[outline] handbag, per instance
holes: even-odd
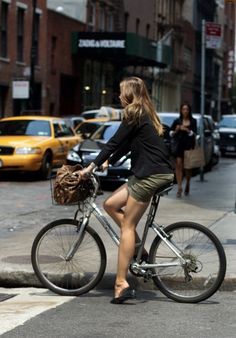
[[[197,168],[201,167],[205,165],[205,160],[204,153],[201,147],[197,145],[196,145],[194,149],[186,150],[184,152],[184,169],[188,169]]]
[[[53,195],[55,202],[62,205],[67,204],[72,204],[77,203],[86,199],[90,195],[93,190],[93,186],[90,179],[83,180],[79,172],[82,168],[82,166],[78,164],[73,166],[69,165],[63,165],[57,172],[55,182],[53,188]]]

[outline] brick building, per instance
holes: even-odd
[[[29,100],[22,98],[13,99],[13,81],[29,81],[31,77],[31,70],[32,56],[31,52],[32,30],[33,10],[32,1],[28,0],[14,1],[16,0],[0,0],[0,15],[1,19],[0,34],[0,117],[6,116],[17,115],[23,110],[29,109]],[[46,78],[47,56],[45,52],[47,48],[47,15],[46,0],[38,0],[35,12],[34,56],[35,71],[34,88],[34,108],[44,112],[46,103]]]
[[[48,62],[47,63],[47,96],[46,111],[51,115],[78,115],[81,109],[82,73],[80,66],[72,56],[72,45],[71,41],[72,33],[78,31],[84,31],[86,27],[84,23],[60,13],[49,9],[47,15],[48,22],[47,27],[47,48],[46,53]]]

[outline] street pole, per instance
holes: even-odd
[[[31,110],[34,109],[34,96],[35,76],[35,60],[36,56],[35,43],[35,30],[36,14],[37,0],[32,0],[32,11],[33,9],[32,18],[32,26],[31,41],[31,45],[30,64],[30,92],[29,107]]]
[[[200,129],[200,145],[203,152],[204,154],[204,123],[205,103],[205,55],[206,49],[205,42],[206,38],[205,31],[205,21],[203,18],[202,22],[202,26],[201,43],[201,110]],[[200,181],[204,181],[204,165],[202,164],[200,168]]]

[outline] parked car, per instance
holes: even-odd
[[[80,136],[75,134],[73,130],[67,126],[65,122],[60,118],[40,116],[18,116],[16,117],[4,118],[0,120],[0,171],[24,171],[39,172],[41,177],[46,179],[50,176],[52,168],[55,167],[60,166],[65,163],[68,150],[81,141]]]
[[[99,118],[87,119],[81,122],[75,129],[75,133],[79,135],[81,138],[82,139],[86,139],[90,137],[98,128],[110,119],[106,117],[103,117]]]
[[[120,125],[121,121],[108,121],[98,128],[96,132],[92,134],[90,138],[83,141],[82,143],[78,144],[69,151],[67,157],[67,163],[73,165],[80,163],[84,166],[93,161],[98,154],[101,150],[106,142],[114,135]],[[107,183],[111,185],[119,185],[125,183],[127,179],[130,174],[130,169],[131,165],[129,156],[123,156],[114,166],[110,166],[106,172],[97,172],[100,177],[101,183]]]
[[[223,115],[220,121],[219,122],[217,127],[219,131],[220,137],[220,150],[222,155],[224,155],[227,153],[235,153],[236,151],[236,114],[231,114],[233,115]]]
[[[219,158],[219,147],[217,150],[216,143],[216,142],[213,135],[213,131],[210,127],[210,119],[206,114],[204,117],[204,151],[205,155],[206,167],[207,169],[211,169],[212,165],[218,162]],[[179,113],[175,112],[161,112],[158,114],[161,120],[161,122],[167,126],[166,134],[169,134],[168,133],[173,122],[179,115]],[[196,138],[198,143],[200,144],[200,129],[201,115],[199,114],[193,114],[193,116],[197,121],[197,130],[198,128],[197,136]]]

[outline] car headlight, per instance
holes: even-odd
[[[70,150],[67,155],[67,160],[75,161],[79,162],[82,162],[81,157],[75,152],[76,151]]]
[[[18,154],[41,154],[42,152],[42,150],[40,148],[36,147],[19,147],[21,148],[16,148],[16,149],[15,153]]]

